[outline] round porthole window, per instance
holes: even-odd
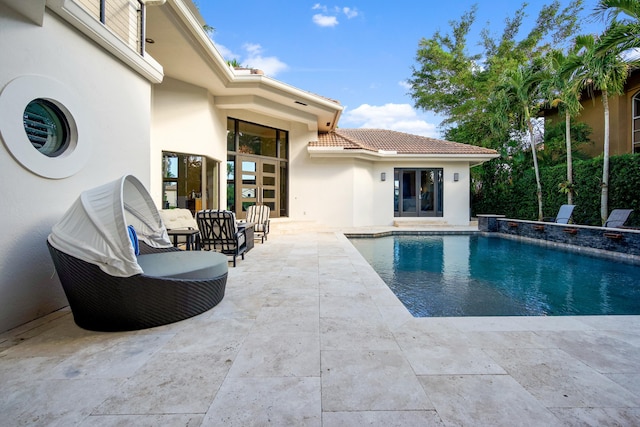
[[[65,152],[69,145],[70,138],[68,121],[62,111],[53,103],[47,100],[39,98],[32,101],[28,104],[24,111],[23,122],[24,128],[31,145],[39,152],[49,157],[56,157]]]
[[[44,76],[27,75],[18,77],[7,84],[0,93],[0,139],[14,159],[26,169],[44,178],[60,179],[72,176],[87,166],[92,147],[92,129],[87,112],[91,107],[79,98],[72,88],[56,80]]]

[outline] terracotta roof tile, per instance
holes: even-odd
[[[320,133],[317,141],[310,142],[309,147],[341,147],[345,149],[360,149],[377,152],[381,150],[388,151],[394,151],[400,154],[458,154],[462,155],[467,154],[471,155],[484,154],[496,154],[497,151],[477,146],[442,140],[384,129],[344,129],[340,128],[328,133]]]

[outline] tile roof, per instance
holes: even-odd
[[[309,142],[309,147],[331,147],[347,149],[361,149],[376,152],[380,150],[387,151],[394,151],[398,154],[439,154],[450,155],[454,154],[465,155],[494,155],[498,153],[494,150],[472,145],[442,140],[384,129],[345,129],[339,128],[334,131],[318,134],[318,141]]]

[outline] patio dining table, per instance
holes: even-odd
[[[167,234],[172,237],[173,246],[176,247],[178,246],[178,237],[183,235],[186,239],[186,250],[200,250],[200,234],[199,230],[190,228],[178,228],[167,230]]]

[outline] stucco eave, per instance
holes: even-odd
[[[238,72],[229,66],[202,26],[202,17],[187,8],[188,2],[181,0],[166,0],[166,5],[151,9],[147,15],[149,37],[154,38],[157,42],[148,48],[165,68],[167,76],[206,88],[220,102],[228,105],[220,108],[228,109],[247,108],[244,102],[229,101],[233,98],[255,96],[254,100],[267,100],[276,109],[275,113],[279,118],[296,117],[306,122],[311,114],[315,123],[309,125],[309,129],[327,132],[336,128],[341,113],[344,108],[338,103],[329,99],[297,88],[262,74],[246,74]],[[248,109],[269,115],[269,111],[264,108],[265,102],[255,105],[250,105]],[[282,111],[286,111],[285,117],[281,116]]]
[[[311,104],[315,107],[334,112],[340,112],[345,108],[338,103],[317,95],[305,91],[264,75],[255,74],[253,75],[236,75],[233,80],[227,87],[231,89],[260,89],[274,93],[282,96],[286,96],[295,101],[305,101]]]
[[[345,149],[341,147],[306,147],[311,158],[355,158],[364,160],[388,162],[422,161],[457,162],[467,163],[471,166],[475,166],[499,156],[498,154],[405,154],[385,151],[375,152],[367,150],[357,149]]]
[[[301,111],[292,107],[283,105],[265,98],[254,95],[244,95],[242,96],[214,96],[214,103],[217,108],[227,110],[247,110],[293,122],[304,123],[311,130],[317,130],[317,116],[310,113]]]
[[[314,128],[325,132],[333,131],[337,126],[344,107],[338,103],[325,98],[294,87],[264,75],[237,75],[225,86],[233,95],[253,95],[258,94],[262,98],[268,99],[275,103],[280,103],[287,109],[299,110],[301,116],[312,114],[317,122]]]
[[[174,11],[184,25],[184,29],[190,33],[192,38],[190,41],[193,47],[198,46],[196,49],[206,60],[210,69],[214,71],[215,75],[222,80],[225,85],[234,80],[234,74],[208,35],[203,26],[205,22],[197,9],[190,8],[186,3],[180,0],[168,0],[168,4],[172,7]]]

